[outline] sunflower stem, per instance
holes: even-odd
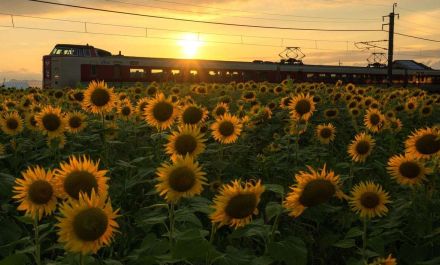
[[[79,259],[80,265],[84,265],[85,264],[84,259],[85,261],[84,256],[81,252]]]
[[[215,235],[217,231],[217,226],[216,224],[212,224],[211,229],[210,237],[209,242],[211,244],[213,243]]]
[[[175,204],[173,203],[171,203],[169,209],[169,220],[170,224],[169,231],[169,240],[171,247],[174,245],[174,241],[175,227]]]
[[[35,216],[33,224],[34,225],[35,249],[35,262],[37,265],[41,265],[41,260],[40,241],[39,235],[38,216],[38,212]]]
[[[273,241],[275,237],[275,233],[278,227],[280,217],[281,213],[281,212],[276,215],[273,225],[272,226],[272,227],[269,240],[269,243],[273,242]]]
[[[362,250],[362,257],[364,261],[365,264],[369,263],[368,262],[368,258],[366,257],[367,241],[367,230],[368,220],[369,219],[365,218],[363,220],[363,226],[362,243],[363,241]]]

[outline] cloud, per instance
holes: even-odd
[[[38,72],[34,72],[28,69],[24,68],[19,68],[21,69],[11,70],[6,70],[0,69],[0,82],[3,82],[3,79],[10,80],[10,79],[25,80],[40,80],[42,74]]]

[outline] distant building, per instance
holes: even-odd
[[[4,87],[8,88],[11,87],[11,88],[24,89],[31,87],[40,87],[41,89],[42,82],[37,80],[19,80],[11,79],[13,80],[6,81],[3,83]]]

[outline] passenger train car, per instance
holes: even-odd
[[[110,52],[87,45],[57,44],[50,55],[43,56],[43,88],[55,88],[74,87],[81,83],[87,83],[93,80],[104,80],[114,86],[123,86],[138,82],[151,82],[155,81],[172,82],[214,82],[225,83],[233,81],[242,82],[253,80],[258,81],[279,82],[289,77],[298,82],[317,82],[334,83],[338,80],[360,84],[372,84],[381,85],[387,83],[387,69],[385,68],[291,64],[287,61],[279,62],[267,62],[259,61],[249,62],[159,58],[135,57],[111,54]],[[422,64],[407,60],[394,62],[393,83],[403,86],[410,85],[440,87],[440,71],[432,69]]]

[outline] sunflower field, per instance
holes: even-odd
[[[113,88],[103,82],[92,82],[85,88],[56,90],[52,89],[0,90],[0,265],[147,265],[152,264],[241,265],[249,264],[322,265],[440,265],[440,96],[415,88],[384,88],[337,83],[331,84],[294,83],[286,80],[279,84],[248,82],[244,83],[208,84],[141,83],[125,88]]]

